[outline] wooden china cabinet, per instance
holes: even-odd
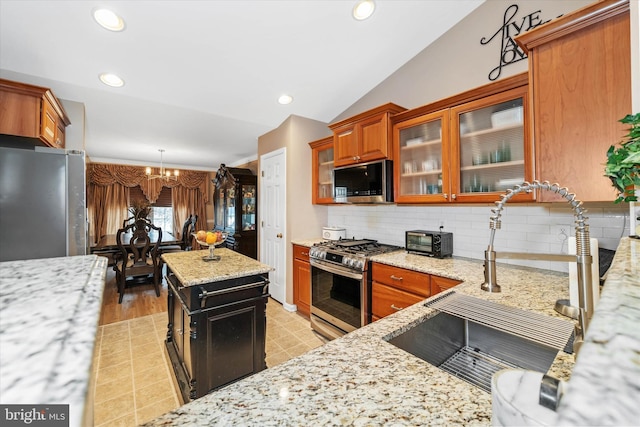
[[[222,163],[216,174],[216,178],[211,181],[215,184],[214,196],[214,216],[215,230],[227,232],[228,236],[225,243],[226,247],[249,257],[257,259],[257,234],[256,225],[258,205],[257,200],[257,178],[250,169],[236,168],[229,168]]]
[[[516,184],[533,179],[532,152],[529,134],[528,76],[524,73],[412,110],[392,116],[393,129],[395,202],[400,203],[487,202],[494,202],[500,193]],[[521,193],[514,200],[533,200],[533,194]]]
[[[37,144],[57,148],[65,148],[65,128],[71,123],[61,103],[48,88],[16,82],[0,78],[0,134],[26,138]]]
[[[333,180],[334,160],[333,137],[331,136],[319,140],[310,142],[309,144],[312,150],[312,204],[330,204],[334,203],[334,185]]]
[[[333,131],[334,153],[334,167],[338,167],[388,158],[392,157],[390,117],[394,114],[407,110],[405,108],[392,103],[389,103],[364,112],[355,116],[329,125],[329,128]]]

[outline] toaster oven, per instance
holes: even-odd
[[[453,235],[449,232],[418,230],[412,231],[406,231],[405,240],[405,245],[408,252],[432,257],[441,258],[452,256],[453,252]]]

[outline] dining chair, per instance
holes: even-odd
[[[156,294],[159,298],[162,269],[162,264],[160,256],[159,248],[162,237],[162,229],[147,221],[140,220],[125,227],[118,230],[116,237],[116,242],[120,251],[120,259],[114,266],[119,295],[119,303],[121,303],[127,283],[127,278],[135,278],[152,276]]]

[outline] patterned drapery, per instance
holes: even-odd
[[[143,167],[111,164],[92,163],[87,165],[88,181],[88,204],[92,233],[96,241],[104,234],[115,234],[123,219],[127,217],[127,200],[130,187],[140,186],[144,195],[151,204],[155,203],[163,187],[172,188],[172,199],[174,207],[174,228],[179,238],[183,223],[190,214],[198,214],[198,227],[205,227],[207,223],[205,204],[209,201],[209,172],[181,170],[177,180],[166,181],[159,179],[148,180]]]
[[[88,165],[88,182],[95,185],[104,186],[110,185],[118,183],[126,187],[131,187],[140,186],[148,201],[153,204],[157,199],[163,186],[171,188],[179,187],[183,187],[191,189],[199,189],[203,199],[204,203],[208,203],[209,185],[209,172],[205,172],[185,170],[181,170],[179,175],[177,181],[167,181],[159,179],[148,180],[143,167],[122,165],[92,163]]]

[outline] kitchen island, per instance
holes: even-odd
[[[253,259],[228,249],[216,249],[216,260],[209,259],[209,250],[168,253],[161,256],[167,265],[168,303],[168,329],[166,343],[167,350],[184,402],[188,402],[225,385],[266,369],[265,356],[266,322],[265,311],[268,295],[268,274],[272,268]]]
[[[6,262],[0,264],[0,403],[24,405],[25,411],[32,407],[59,404],[69,405],[69,426],[91,425],[93,421],[93,397],[91,383],[92,363],[108,260],[104,257],[91,255]]]
[[[166,414],[147,424],[148,426],[259,425],[491,425],[491,395],[391,345],[387,341],[435,314],[433,310],[418,303],[305,354],[228,386]],[[581,376],[579,387],[571,387],[561,403],[560,417],[578,413],[581,397],[597,396],[600,389],[607,389],[607,400],[593,401],[587,413],[602,410],[609,418],[581,418],[579,424],[606,424],[635,424],[640,417],[640,408],[635,404],[640,376],[638,364],[633,365],[633,350],[640,342],[640,331],[632,326],[640,321],[637,299],[640,241],[622,240],[576,367],[576,377]],[[568,298],[568,274],[499,264],[498,271],[503,293],[491,294],[482,291],[483,270],[481,261],[456,258],[439,260],[399,251],[374,257],[374,261],[425,272],[463,281],[454,291],[555,317],[562,317],[553,310],[556,299]],[[598,342],[598,324],[605,324],[609,336],[624,331],[624,361],[616,360],[619,356],[606,351],[613,344]],[[549,372],[553,376],[567,381],[575,364],[573,355],[559,352]],[[593,363],[608,373],[596,384],[588,384],[588,372]],[[616,307],[626,304],[634,308],[618,314],[608,301],[615,301]],[[624,322],[607,322],[609,316],[629,316]],[[613,379],[607,386],[606,375]]]

